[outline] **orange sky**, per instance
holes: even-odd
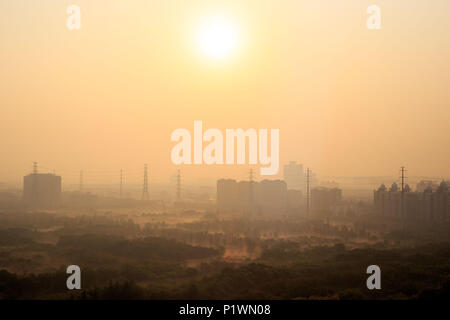
[[[295,159],[324,175],[396,175],[400,165],[407,166],[411,175],[450,176],[450,89],[450,4],[447,0],[347,1],[324,0],[316,1],[185,1],[103,0],[43,1],[15,0],[0,2],[0,181],[20,182],[22,175],[31,169],[32,161],[39,161],[43,171],[57,171],[67,181],[76,182],[79,169],[95,172],[97,181],[114,182],[116,172],[122,168],[138,176],[145,162],[149,164],[153,180],[164,181],[177,169],[170,161],[170,133],[179,127],[192,130],[193,120],[202,120],[205,128],[280,128],[280,163]],[[234,54],[221,62],[212,62],[200,54],[193,38],[194,29],[202,21],[215,14],[224,15],[236,24],[242,41]],[[244,177],[249,166],[227,167],[190,166],[182,169],[187,179],[224,176]],[[366,28],[366,7],[375,3],[382,7],[382,30],[370,31]],[[70,4],[80,5],[82,12],[82,28],[76,32],[66,29],[66,7]]]

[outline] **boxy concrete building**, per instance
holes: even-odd
[[[60,205],[61,201],[61,177],[53,174],[47,174],[33,173],[24,177],[23,184],[23,199],[26,204],[33,207],[54,207]]]

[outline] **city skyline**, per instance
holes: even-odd
[[[300,191],[305,198],[308,180],[311,188],[315,187],[340,188],[349,191],[361,191],[360,198],[366,200],[367,196],[381,184],[402,183],[402,177],[393,175],[377,176],[343,176],[337,177],[323,176],[300,163],[294,161],[283,164],[280,178],[269,176],[259,176],[252,167],[238,175],[203,178],[186,178],[183,171],[179,169],[164,180],[158,180],[152,179],[149,173],[151,167],[144,163],[141,171],[130,171],[121,169],[117,172],[94,172],[83,170],[76,172],[76,178],[74,172],[68,175],[69,179],[60,172],[42,170],[37,162],[33,162],[32,169],[22,177],[27,177],[35,173],[42,175],[53,175],[59,177],[64,191],[85,191],[94,192],[104,191],[122,194],[122,190],[129,195],[142,192],[142,183],[156,188],[158,194],[162,191],[172,189],[182,182],[183,188],[210,187],[215,187],[218,181],[222,180],[245,181],[284,181],[287,185],[287,189]],[[410,175],[406,173],[410,170],[402,166],[398,172],[404,171],[404,183],[414,190],[422,191],[428,186],[436,187],[443,181],[450,182],[447,177],[437,177]],[[0,189],[22,189],[22,178],[19,184],[0,182]],[[307,176],[309,170],[309,179]]]

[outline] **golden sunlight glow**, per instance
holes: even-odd
[[[217,16],[207,21],[199,27],[197,41],[200,49],[208,58],[216,60],[222,60],[230,56],[235,50],[238,44],[238,31],[235,25],[229,20],[221,16]]]

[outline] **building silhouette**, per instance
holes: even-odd
[[[316,213],[328,213],[333,207],[341,202],[342,198],[342,190],[338,188],[315,187],[311,191],[311,210]]]
[[[264,180],[259,183],[258,205],[259,204],[263,212],[270,213],[275,212],[285,213],[288,205],[288,194],[287,185],[285,181],[279,180]]]
[[[35,172],[23,177],[23,199],[26,204],[33,207],[52,207],[60,205],[61,201],[61,177],[50,173],[44,174]]]
[[[416,186],[416,191],[419,192],[423,192],[428,189],[432,189],[430,190],[435,191],[439,188],[439,183],[434,182],[436,181],[428,180],[421,180]]]
[[[217,181],[217,206],[220,211],[233,211],[239,209],[239,197],[238,184],[236,180],[230,179],[221,179]]]
[[[286,183],[281,180],[264,180],[260,182],[252,181],[238,181],[231,179],[221,179],[217,181],[217,207],[219,212],[250,212],[268,214],[285,214],[288,206],[288,192]]]
[[[302,164],[298,164],[294,161],[290,161],[288,164],[284,165],[283,170],[284,181],[285,181],[289,190],[298,190],[304,192],[305,186],[305,178],[303,166]]]
[[[298,190],[289,190],[288,188],[287,193],[287,204],[288,210],[292,213],[298,213],[303,212],[304,202],[304,197],[302,191]]]
[[[395,182],[394,182],[388,191],[384,184],[374,191],[374,206],[377,214],[384,217],[395,218],[402,218],[410,220],[444,220],[450,218],[450,194],[447,182],[442,181],[434,191],[430,183],[424,190],[421,185],[417,192],[412,192],[410,187],[407,184],[402,192]]]

